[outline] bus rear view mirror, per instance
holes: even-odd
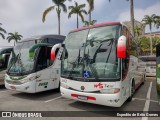
[[[52,47],[51,54],[51,59],[53,62],[56,58],[56,54],[57,55],[59,48],[60,50],[61,44],[56,44]]]
[[[120,58],[126,58],[126,37],[125,36],[121,36],[120,38],[119,36],[117,47],[117,57]]]

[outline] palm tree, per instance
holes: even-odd
[[[85,25],[86,26],[93,25],[98,21],[96,20],[92,20],[91,22],[87,21],[84,21]]]
[[[0,34],[3,39],[5,39],[4,32],[6,34],[7,33],[6,30],[1,27],[0,28]],[[3,23],[0,23],[0,27],[2,24]]]
[[[60,18],[61,10],[62,8],[63,12],[67,13],[67,8],[65,4],[64,4],[67,0],[53,0],[52,1],[55,5],[52,6],[48,8],[43,12],[42,21],[45,22],[46,15],[53,10],[55,10],[56,7],[56,10],[58,18],[58,33],[60,36],[60,30],[61,32],[60,27]],[[68,0],[69,1],[70,1],[72,0]]]
[[[92,15],[91,17],[91,14],[94,9],[94,0],[87,0],[88,4],[89,4],[89,8],[88,12],[89,16],[89,22],[90,24],[92,20],[91,19]]]
[[[11,40],[14,40],[14,45],[15,47],[15,43],[19,41],[17,40],[22,40],[20,39],[24,37],[17,32],[14,33],[8,33],[8,35],[7,39],[9,43]]]
[[[84,22],[84,18],[82,14],[82,13],[87,14],[87,12],[82,8],[85,8],[86,5],[84,4],[80,4],[79,6],[77,2],[75,2],[75,6],[69,6],[70,11],[71,10],[68,15],[68,19],[69,17],[70,19],[72,14],[76,14],[77,16],[77,29],[79,26],[79,20],[78,16],[80,16],[82,21],[83,22]]]
[[[149,25],[150,33],[150,54],[152,55],[153,54],[152,43],[152,35],[151,37],[152,31],[152,24],[155,23],[155,16],[157,15],[153,14],[151,16],[147,15],[146,14],[142,20],[142,23],[143,21],[145,26],[148,25]]]

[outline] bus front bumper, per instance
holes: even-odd
[[[96,104],[107,106],[115,107],[119,107],[122,106],[123,103],[121,102],[120,97],[120,93],[114,94],[108,94],[88,93],[76,91],[71,90],[61,87],[60,86],[61,95],[66,98],[73,99],[79,101],[91,103]]]
[[[5,87],[8,89],[22,92],[29,93],[35,93],[36,92],[35,89],[35,81],[33,81],[21,84],[22,85],[9,84],[8,81],[7,83],[5,79]]]

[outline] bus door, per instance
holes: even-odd
[[[37,73],[36,77],[37,75],[36,82],[36,91],[42,91],[50,89],[54,87],[54,81],[52,81],[51,76],[52,60],[51,62],[50,57],[51,47],[43,46],[42,48],[41,46],[37,56],[36,67],[36,75]]]
[[[157,67],[156,72],[156,82],[157,90],[157,94],[159,103],[160,105],[160,45],[159,43],[156,47],[156,69]]]
[[[121,85],[122,89],[121,87],[122,91],[122,96],[123,100],[126,100],[127,96],[129,96],[129,92],[130,90],[128,86],[129,86],[130,81],[130,77],[128,73],[129,68],[130,54],[129,55],[130,49],[129,51],[130,45],[130,38],[129,34],[130,36],[128,29],[127,31],[126,27],[123,27],[123,29],[122,33],[126,38],[126,44],[125,42],[126,46],[126,57],[122,59],[122,84]]]

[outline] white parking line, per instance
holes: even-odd
[[[143,110],[144,112],[149,110],[150,100],[151,91],[152,87],[152,83],[151,81],[147,94],[147,98],[145,99],[147,99],[145,103],[144,109]],[[148,120],[148,117],[142,117],[142,120]]]
[[[63,97],[61,95],[60,97],[56,97],[56,98],[45,101],[45,103],[46,103],[59,99]]]
[[[146,101],[147,99],[135,98],[133,98],[132,101],[137,100]],[[158,101],[152,100],[149,99],[149,101],[158,103]]]
[[[0,91],[0,93],[3,93],[8,91],[10,90],[2,90],[4,91]]]

